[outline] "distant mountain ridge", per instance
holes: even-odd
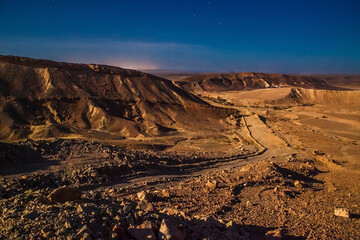
[[[286,87],[286,86],[307,88],[326,89],[338,89],[335,87],[330,85],[323,80],[322,79],[310,76],[297,75],[275,74],[245,72],[243,73],[228,73],[206,74],[198,74],[176,81],[177,85],[186,90],[191,92],[212,91],[226,91],[247,90],[265,88],[269,88]]]

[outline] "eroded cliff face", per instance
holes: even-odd
[[[198,108],[211,108],[207,104],[195,96],[176,86],[171,81],[158,77],[137,71],[102,65],[87,64],[74,64],[7,56],[0,56],[0,123],[0,139],[42,138],[68,136],[82,136],[95,135],[100,132],[112,135],[116,138],[120,137],[135,137],[139,135],[159,135],[185,128],[189,125],[187,121],[192,121]],[[218,109],[215,113],[209,111],[208,116],[215,119],[227,113]]]

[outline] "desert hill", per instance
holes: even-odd
[[[76,64],[56,62],[45,60],[39,60],[20,57],[0,56],[1,72],[1,87],[0,97],[10,97],[38,99],[55,98],[63,97],[68,98],[81,98],[86,97],[116,99],[122,99],[128,101],[139,99],[146,101],[157,102],[181,103],[183,101],[191,101],[200,102],[200,100],[192,95],[175,86],[171,81],[145,73],[138,71],[103,65],[89,64]]]
[[[33,59],[29,58],[8,56],[0,56],[0,139],[44,138],[51,137],[89,135],[110,134],[114,137],[127,137],[148,136],[166,134],[191,126],[197,127],[194,123],[190,124],[187,122],[196,119],[197,113],[205,119],[210,118],[217,118],[216,113],[223,117],[224,111],[208,111],[209,105],[195,96],[180,88],[168,80],[138,71],[109,66],[92,64],[75,64]]]
[[[227,91],[246,90],[266,88],[291,87],[311,88],[322,89],[337,89],[337,88],[328,84],[323,80],[319,78],[311,76],[297,75],[275,74],[256,73],[250,72],[246,72],[242,73],[208,74],[196,74],[176,82],[179,86],[188,91],[194,92],[209,91]]]

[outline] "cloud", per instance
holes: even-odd
[[[70,40],[48,39],[44,38],[10,39],[0,39],[0,51],[4,54],[8,54],[38,58],[43,58],[60,61],[90,63],[94,63],[112,65],[128,68],[136,69],[149,70],[164,68],[169,68],[173,69],[180,68],[184,69],[192,65],[192,60],[196,61],[196,55],[203,55],[209,50],[205,47],[198,45],[180,43],[166,42],[121,41],[109,39],[88,39],[84,40],[74,39]]]
[[[145,62],[129,60],[127,59],[116,58],[114,59],[110,59],[100,60],[97,62],[103,64],[107,65],[116,66],[129,69],[146,70],[154,70],[161,69],[160,65],[152,62]]]

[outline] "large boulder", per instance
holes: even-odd
[[[159,231],[159,238],[163,240],[185,240],[185,234],[183,230],[184,229],[179,228],[176,224],[171,221],[167,219],[163,219]]]
[[[147,202],[151,202],[153,197],[152,194],[144,191],[140,191],[142,192],[138,192],[137,195],[138,199],[141,201]]]

